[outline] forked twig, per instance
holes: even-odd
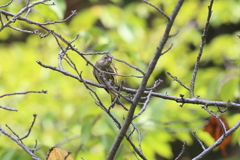
[[[161,39],[149,65],[143,79],[142,80],[140,85],[133,99],[133,101],[131,105],[123,125],[111,148],[109,152],[108,153],[106,160],[113,160],[120,145],[133,119],[134,114],[136,107],[144,92],[148,81],[152,73],[155,68],[158,61],[161,55],[163,49],[169,37],[168,37],[173,24],[176,17],[184,1],[185,0],[178,0],[178,1],[175,6],[170,17],[170,19],[167,23],[162,39]]]
[[[26,138],[30,135],[31,131],[36,119],[37,115],[38,114],[33,114],[33,116],[34,118],[32,123],[29,129],[27,134],[21,138],[18,138],[20,141]]]
[[[220,117],[216,115],[206,107],[204,106],[201,107],[208,112],[210,114],[216,118],[220,123],[223,131],[224,137],[226,137],[226,127]]]
[[[151,94],[152,94],[152,90],[151,89],[144,104],[140,111],[135,115],[134,114],[133,119],[137,118],[139,116],[145,111],[150,100]]]
[[[163,55],[169,51],[169,49],[170,51],[173,46],[173,43],[171,43],[171,44],[168,49],[167,49],[160,54]]]
[[[204,156],[214,149],[215,148],[220,145],[225,138],[226,137],[233,133],[234,131],[240,127],[240,121],[238,121],[233,127],[226,132],[226,136],[222,135],[215,143],[214,141],[214,144],[209,147],[202,152],[191,160],[199,160],[203,158],[203,156]]]

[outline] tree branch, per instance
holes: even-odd
[[[186,98],[171,96],[170,95],[153,92],[152,91],[152,96],[161,98],[163,99],[175,101],[175,102],[180,103],[194,104],[210,106],[214,106],[223,107],[235,110],[240,110],[240,104],[238,103],[229,102],[231,103],[229,105],[227,102],[219,101],[212,101],[196,98]],[[38,61],[36,61],[39,65],[45,68],[51,69],[51,70],[59,72],[65,75],[75,79],[81,82],[83,82],[79,77],[67,71],[59,69],[59,68],[43,64],[42,62]],[[105,86],[101,84],[96,83],[92,81],[86,80],[84,78],[85,83],[90,85],[95,86],[99,88],[105,88]],[[130,88],[122,87],[122,91],[133,94],[136,94],[138,90]],[[148,89],[145,89],[144,94],[148,94],[149,93]]]
[[[214,144],[206,149],[201,153],[197,156],[192,159],[193,160],[200,160],[202,158],[211,151],[215,148],[220,145],[225,138],[225,137],[223,134]],[[238,121],[233,127],[226,132],[226,137],[230,135],[232,133],[237,129],[238,129],[240,125],[240,121]]]
[[[109,160],[113,160],[120,145],[125,135],[130,124],[131,124],[134,112],[139,100],[140,100],[141,96],[144,91],[149,78],[153,71],[157,63],[157,62],[161,55],[163,48],[169,37],[169,34],[172,27],[174,21],[182,5],[184,0],[179,0],[176,5],[168,22],[162,39],[161,40],[153,57],[151,62],[150,63],[146,73],[136,94],[134,98],[125,121],[121,129],[112,146],[106,159]]]
[[[210,5],[208,7],[208,14],[206,22],[202,36],[202,40],[199,50],[198,54],[194,68],[192,76],[192,79],[190,85],[190,97],[193,98],[194,96],[194,90],[196,78],[199,67],[201,56],[202,56],[203,48],[206,42],[206,38],[208,30],[209,24],[210,24],[210,20],[212,12],[212,8],[214,0],[211,0]]]

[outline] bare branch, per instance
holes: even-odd
[[[142,0],[143,2],[151,6],[161,13],[164,17],[166,17],[169,22],[170,18],[170,17],[159,8],[154,5],[151,3],[145,0]]]
[[[204,106],[201,107],[205,110],[206,110],[206,111],[217,119],[218,119],[219,123],[220,122],[224,135],[225,138],[226,136],[226,127],[220,117],[216,115],[206,107]]]
[[[0,108],[11,111],[19,111],[16,109],[3,106],[0,105]]]
[[[34,152],[35,151],[39,149],[38,147],[37,149],[37,140],[35,140],[35,144],[33,149],[32,150],[33,154]]]
[[[31,12],[31,8],[29,8],[26,13],[24,17],[26,18],[29,14]]]
[[[170,72],[166,71],[166,72],[172,79],[176,81],[182,86],[186,89],[190,91],[190,88],[183,84],[177,77],[172,75]]]
[[[204,151],[206,149],[204,145],[201,141],[197,136],[195,131],[192,131],[192,132],[194,136],[201,146]]]
[[[21,147],[35,160],[42,160],[36,156],[32,151],[32,150],[28,148],[25,144],[20,141],[18,141],[20,140],[9,133],[5,131],[2,127],[1,125],[0,127],[0,132],[5,135],[11,139],[15,142]]]
[[[185,147],[187,143],[186,139],[183,144],[182,149],[180,153],[176,159],[174,160],[177,160],[181,157],[185,150]]]
[[[41,91],[31,91],[21,92],[7,93],[9,94],[0,95],[0,98],[7,96],[17,95],[21,95],[31,93],[42,93],[46,94],[47,92],[47,90],[43,90]]]
[[[114,122],[119,129],[121,129],[121,125],[119,121],[111,114],[103,104],[98,96],[94,90],[90,88],[84,79],[82,77],[80,72],[79,78],[79,82],[81,80],[84,84],[87,89],[90,90],[91,93],[93,93],[97,100],[96,104],[102,109],[104,110],[102,111],[105,111]],[[130,137],[128,137],[125,133],[125,136],[128,141],[132,147],[135,151],[142,159],[147,160],[143,154],[138,149],[131,140]]]
[[[176,36],[179,32],[180,30],[178,28],[177,30],[174,34],[170,35],[169,34],[169,38]]]
[[[6,127],[18,138],[19,138],[18,134],[15,133],[11,128],[11,127],[6,124]],[[22,142],[22,141],[21,140],[21,142]]]
[[[201,42],[198,54],[194,68],[192,76],[192,79],[190,85],[190,95],[193,99],[194,95],[194,92],[195,82],[197,74],[199,67],[200,61],[202,54],[204,46],[206,42],[206,38],[208,30],[209,24],[210,24],[210,20],[212,12],[212,8],[214,0],[211,0],[210,3],[210,5],[208,7],[208,14],[206,22],[202,36],[202,42]]]
[[[153,71],[160,57],[165,44],[167,41],[168,40],[170,31],[172,27],[174,20],[176,17],[184,1],[185,0],[179,0],[176,5],[173,11],[169,21],[168,21],[164,34],[150,63],[146,73],[136,94],[134,98],[125,121],[121,129],[112,146],[110,150],[106,159],[107,160],[113,160],[120,145],[127,131],[130,124],[131,124],[135,109],[144,91],[149,78]]]
[[[72,153],[69,151],[67,151],[67,154],[64,158],[64,160],[67,160],[67,157]]]
[[[109,54],[109,51],[106,51],[102,52],[93,52],[85,53],[81,53],[84,55],[100,55]],[[113,56],[112,58],[114,58]]]
[[[10,5],[13,1],[14,0],[10,0],[10,2],[4,5],[1,5],[0,8],[6,7]]]
[[[135,156],[137,160],[140,160],[135,152],[132,153],[135,155]]]
[[[28,31],[30,30],[25,30],[11,26],[10,24],[9,27],[17,31],[27,33],[34,34],[38,35],[39,34],[38,30]]]
[[[39,23],[39,24],[44,25],[49,25],[53,24],[66,22],[68,20],[72,17],[77,14],[76,10],[71,11],[71,14],[66,18],[62,20],[55,21],[43,23]]]
[[[172,42],[168,49],[161,53],[161,55],[163,55],[169,51],[173,46],[173,44]]]
[[[32,123],[29,129],[27,134],[21,138],[19,138],[20,141],[26,138],[30,135],[31,131],[36,119],[37,115],[38,114],[33,114],[33,116],[34,118]]]
[[[153,92],[152,91],[152,96],[157,97],[168,100],[170,100],[174,101],[178,103],[183,103],[194,104],[210,106],[216,106],[223,107],[236,110],[240,110],[240,104],[231,102],[229,106],[227,102],[217,101],[213,101],[205,100],[197,98],[186,98],[171,96],[170,95]],[[56,67],[46,65],[39,61],[36,61],[38,64],[45,68],[51,69],[51,70],[59,72],[65,75],[73,78],[81,82],[83,81],[77,76],[67,71],[59,69]],[[101,88],[105,88],[106,87],[102,84],[95,83],[95,82],[84,79],[85,83],[94,86]],[[139,90],[135,89],[123,87],[122,90],[128,93],[136,94],[138,91]],[[142,92],[145,94],[148,94],[149,92],[147,88],[146,91]]]
[[[67,47],[63,49],[61,48],[59,53],[58,54],[58,67],[62,70],[64,70],[62,63],[62,58],[63,60],[65,53],[66,55],[66,51],[70,48],[68,47]]]
[[[39,4],[42,3],[42,4],[46,1],[50,1],[48,0],[40,0],[35,2],[34,2],[29,5],[28,5],[23,8],[16,14],[12,14],[13,16],[13,17],[0,27],[0,31],[1,31],[7,26],[11,23],[15,22],[15,20],[19,18],[21,14],[22,14],[27,10],[30,8],[34,7],[34,6]],[[0,11],[3,13],[4,13],[4,11]]]
[[[137,118],[139,116],[145,111],[150,100],[151,94],[152,94],[152,90],[151,90],[148,95],[147,98],[147,99],[144,104],[144,105],[139,112],[138,114],[137,112],[137,114],[133,116],[133,119]]]
[[[124,96],[119,92],[122,90],[123,84],[125,81],[121,81],[121,83],[120,83],[118,91],[117,92],[114,88],[110,88],[117,94],[114,100],[110,106],[109,109],[114,107],[115,104],[120,97],[121,96],[125,98],[125,96]],[[124,110],[128,111],[128,107],[127,109],[119,100],[119,105],[121,105],[121,106]]]
[[[158,79],[154,82],[154,86],[150,88],[146,88],[146,90],[154,90],[164,81],[160,79]]]
[[[134,69],[138,71],[144,75],[146,74],[140,69],[132,65],[127,62],[116,58],[110,55],[112,59],[113,58],[115,60],[123,63]],[[142,78],[142,76],[138,76],[138,78]],[[121,74],[120,76],[122,76]]]
[[[142,154],[141,140],[141,133],[139,129],[138,129],[134,123],[132,123],[132,125],[137,132],[138,134],[138,140],[139,150]]]
[[[223,140],[237,129],[240,127],[240,121],[238,121],[233,127],[226,132],[226,136],[222,135],[215,143],[206,149],[198,155],[191,160],[199,160],[201,159],[207,154],[222,143]]]

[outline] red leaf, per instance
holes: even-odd
[[[222,127],[221,128],[221,124],[215,117],[211,117],[208,122],[204,127],[203,131],[205,131],[209,133],[215,140],[215,141],[219,139],[223,134],[224,133]],[[221,151],[221,152],[224,157],[228,157],[228,153],[227,155],[225,148],[230,142],[232,137],[232,135],[229,135],[228,137],[224,139],[222,143],[218,146]],[[224,124],[226,128],[226,130],[229,130],[229,127],[225,119],[226,118],[221,117],[220,118]]]

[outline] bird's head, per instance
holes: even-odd
[[[103,56],[102,57],[99,61],[98,59],[98,65],[103,67],[106,66],[110,66],[112,62],[112,58],[107,54]]]

